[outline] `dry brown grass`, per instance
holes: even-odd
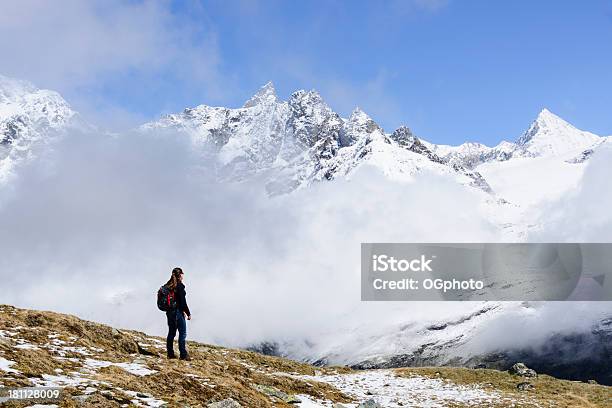
[[[95,372],[95,379],[110,384],[97,386],[98,391],[84,401],[77,401],[70,397],[82,395],[82,390],[66,387],[60,407],[89,406],[116,407],[129,402],[129,396],[118,389],[132,390],[148,394],[168,402],[169,407],[204,407],[212,401],[233,398],[245,407],[260,408],[293,406],[266,396],[255,389],[254,384],[272,386],[288,394],[304,394],[337,402],[350,402],[349,398],[328,384],[304,380],[283,374],[314,375],[316,371],[328,373],[349,370],[345,368],[319,368],[289,360],[242,350],[230,349],[188,341],[192,361],[166,360],[164,351],[153,347],[140,347],[140,351],[150,355],[138,354],[139,348],[138,343],[151,343],[151,339],[166,340],[132,330],[116,330],[108,326],[82,320],[72,316],[55,313],[19,309],[9,306],[0,306],[0,329],[18,331],[18,337],[34,345],[49,344],[50,334],[74,347],[92,347],[103,350],[86,357],[113,362],[131,362],[136,359],[157,373],[145,376],[136,376],[116,366],[101,368]],[[54,359],[54,354],[44,347],[38,350],[19,350],[10,345],[0,343],[1,356],[18,363],[13,367],[23,373],[9,380],[1,380],[4,386],[29,386],[28,378],[52,374],[59,368],[65,373],[81,370],[84,356],[76,352],[66,352],[66,358],[80,358],[79,362]],[[13,402],[10,406],[19,407],[27,405]]]
[[[422,376],[447,380],[456,384],[469,385],[480,385],[486,389],[497,390],[511,397],[518,398],[529,395],[538,405],[545,407],[583,408],[598,407],[612,408],[612,387],[557,379],[547,375],[541,375],[533,379],[526,379],[501,371],[485,369],[475,369],[448,367],[421,367],[419,368],[406,368],[397,370],[398,375],[405,376]],[[534,385],[535,389],[522,392],[516,389],[517,384],[527,381]]]
[[[153,338],[162,342],[166,340],[135,331],[117,329],[62,314],[18,309],[10,306],[0,306],[0,329],[19,332],[17,337],[35,345],[44,345],[50,342],[50,334],[74,347],[91,347],[104,350],[92,352],[91,358],[113,362],[138,362],[157,372],[146,376],[136,376],[116,366],[101,368],[90,374],[101,383],[95,392],[84,401],[72,398],[83,394],[83,389],[68,387],[64,389],[65,398],[59,403],[62,408],[85,407],[117,407],[129,402],[130,398],[123,390],[138,391],[168,402],[168,407],[205,407],[209,402],[232,398],[248,408],[291,407],[280,400],[275,400],[255,389],[255,385],[273,387],[287,394],[306,394],[318,399],[324,399],[336,402],[350,402],[350,398],[331,386],[323,383],[302,379],[297,376],[352,372],[347,368],[339,367],[319,368],[286,359],[261,355],[257,353],[192,342],[187,343],[193,360],[189,362],[165,359],[164,350],[153,346]],[[480,369],[426,367],[397,369],[398,375],[438,378],[462,385],[478,385],[487,390],[499,392],[518,401],[517,407],[535,406],[529,401],[535,401],[542,407],[612,407],[610,387],[559,380],[543,375],[531,381],[536,389],[520,393],[515,387],[523,379],[500,371]],[[16,349],[12,342],[0,341],[0,356],[16,362],[15,368],[23,373],[0,378],[0,385],[20,387],[29,386],[31,378],[54,373],[59,369],[64,374],[82,370],[84,355],[67,350],[65,357],[78,358],[77,362],[56,359],[57,355],[46,346],[38,350]],[[13,402],[3,406],[19,408],[29,404]],[[450,404],[456,408],[475,405]],[[490,407],[507,407],[501,402]]]

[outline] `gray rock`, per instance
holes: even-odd
[[[78,395],[71,397],[80,404],[85,404],[87,400],[90,396],[91,395]]]
[[[292,404],[301,404],[302,402],[303,401],[296,396],[291,394],[290,394],[283,400],[285,403]]]
[[[382,406],[373,399],[369,399],[371,400],[368,400],[359,404],[357,408],[382,408]]]
[[[276,388],[271,386],[261,385],[258,384],[254,386],[256,390],[268,396],[277,398],[282,401],[289,404],[298,404],[302,402],[299,398],[294,395],[288,394]]]
[[[528,368],[524,363],[518,362],[520,363],[516,363],[510,368],[509,372],[512,374],[521,376],[526,377],[537,377],[537,374],[535,370]]]
[[[535,388],[534,385],[528,382],[522,382],[518,384],[516,388],[520,391],[526,391],[531,390]]]
[[[230,398],[228,398],[221,401],[211,403],[206,406],[209,408],[242,408],[242,407],[239,403],[234,400]]]

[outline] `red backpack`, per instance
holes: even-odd
[[[176,303],[174,291],[172,291],[165,285],[160,287],[157,293],[157,303],[158,309],[165,312],[170,311],[176,309]]]

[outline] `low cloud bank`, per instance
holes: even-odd
[[[606,142],[597,148],[586,166],[582,180],[577,190],[571,192],[557,201],[551,202],[540,212],[544,215],[540,218],[541,228],[533,231],[529,236],[529,240],[548,242],[612,242],[612,193],[610,181],[610,174],[612,174],[612,143]]]
[[[500,230],[479,211],[479,195],[453,182],[427,173],[411,183],[391,182],[372,168],[364,167],[349,180],[320,183],[289,195],[269,198],[260,183],[220,184],[214,181],[214,165],[193,149],[187,137],[133,134],[111,137],[104,134],[74,132],[22,170],[11,186],[0,191],[0,248],[0,268],[5,287],[13,289],[1,293],[0,303],[60,311],[111,324],[163,334],[166,329],[165,316],[155,308],[154,298],[158,287],[166,281],[173,266],[181,266],[185,270],[188,298],[194,317],[189,327],[190,338],[239,347],[276,338],[299,344],[293,352],[305,358],[309,347],[321,352],[339,347],[349,337],[363,347],[379,333],[391,331],[410,322],[438,321],[469,313],[481,305],[470,303],[360,303],[359,243],[364,242],[492,242],[501,240]],[[571,331],[572,304],[559,304],[541,316],[565,316]],[[491,345],[508,334],[507,325],[493,331],[486,343]],[[530,336],[541,337],[550,327],[538,329],[536,323]],[[324,339],[326,346],[313,344]],[[577,208],[584,204],[579,200],[574,203]]]

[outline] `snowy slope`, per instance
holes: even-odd
[[[578,187],[587,161],[595,148],[606,140],[589,132],[581,131],[549,111],[544,109],[523,135],[516,142],[509,158],[503,161],[489,160],[475,167],[483,175],[500,196],[527,209],[537,207],[548,201],[557,199],[566,193]]]
[[[501,162],[487,162],[477,167],[478,171],[485,177],[495,191],[507,200],[525,207],[533,207],[548,201],[557,199],[569,191],[578,188],[584,169],[584,163],[568,163],[561,158],[553,156],[552,157],[518,158]]]
[[[17,165],[22,161],[32,157],[32,147],[39,143],[47,143],[51,141],[53,135],[66,126],[71,121],[75,114],[68,104],[57,92],[38,89],[28,82],[11,79],[0,75],[0,183],[6,180]]]
[[[526,224],[536,218],[537,208],[547,201],[554,200],[579,186],[586,163],[592,154],[607,138],[598,136],[592,133],[580,130],[544,108],[527,129],[514,143],[505,141],[494,147],[490,147],[479,143],[468,142],[458,146],[437,145],[424,142],[436,154],[449,163],[458,163],[469,169],[474,169],[485,179],[497,196],[515,206],[516,223],[522,222]],[[492,212],[500,212],[496,208]]]
[[[291,340],[286,342],[268,343],[268,352],[309,362],[318,365],[348,365],[358,368],[383,368],[425,366],[459,366],[507,369],[516,361],[523,361],[538,371],[559,377],[586,380],[589,376],[607,384],[612,381],[607,361],[610,352],[612,337],[612,317],[606,304],[602,303],[588,306],[548,302],[466,302],[458,304],[437,304],[411,302],[399,305],[381,305],[385,318],[375,317],[370,320],[365,313],[360,325],[346,326],[339,322],[339,329],[317,338],[306,339],[302,342]],[[432,312],[430,317],[418,316],[428,310]]]

